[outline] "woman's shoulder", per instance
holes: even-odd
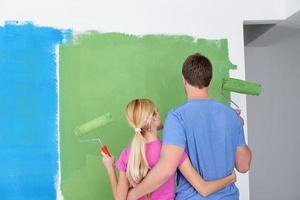
[[[125,168],[126,168],[129,157],[130,151],[130,147],[125,147],[121,152],[117,160],[116,164],[117,168],[122,169],[126,171]]]
[[[124,148],[123,149],[121,152],[120,156],[127,156],[128,158],[130,151],[130,146],[128,146]]]

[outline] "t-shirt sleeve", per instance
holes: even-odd
[[[179,162],[177,167],[180,167],[186,159],[188,156],[188,155],[184,150],[184,152]]]
[[[242,123],[239,124],[238,137],[238,146],[246,146],[245,136],[244,133],[244,129]]]
[[[180,147],[185,148],[186,144],[186,135],[183,127],[182,122],[174,113],[170,112],[169,112],[165,121],[165,123],[163,133],[163,144],[168,144],[175,145]]]
[[[127,170],[128,159],[129,155],[129,151],[128,149],[124,149],[121,154],[118,160],[115,164],[116,168],[120,171],[125,173]]]

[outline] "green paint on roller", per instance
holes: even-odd
[[[87,134],[92,131],[96,129],[104,126],[113,121],[111,113],[107,113],[103,115],[86,123],[85,123],[78,127],[76,127],[74,131],[77,136],[82,136]]]
[[[223,84],[222,86],[223,90],[245,94],[254,95],[259,96],[262,90],[262,86],[259,84],[251,82],[241,80],[237,79],[230,78],[227,78],[223,79]]]

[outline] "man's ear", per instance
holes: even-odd
[[[182,74],[182,76],[183,84],[186,85],[187,83],[187,82],[184,77]]]

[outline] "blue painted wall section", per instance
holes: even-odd
[[[26,23],[20,25],[9,22],[0,28],[0,199],[8,199],[12,200],[23,199],[37,200],[56,199],[56,188],[55,188],[58,169],[57,116],[57,108],[58,102],[56,70],[56,60],[55,47],[69,37],[71,31],[62,31],[57,29],[46,27],[37,27],[30,23]]]

